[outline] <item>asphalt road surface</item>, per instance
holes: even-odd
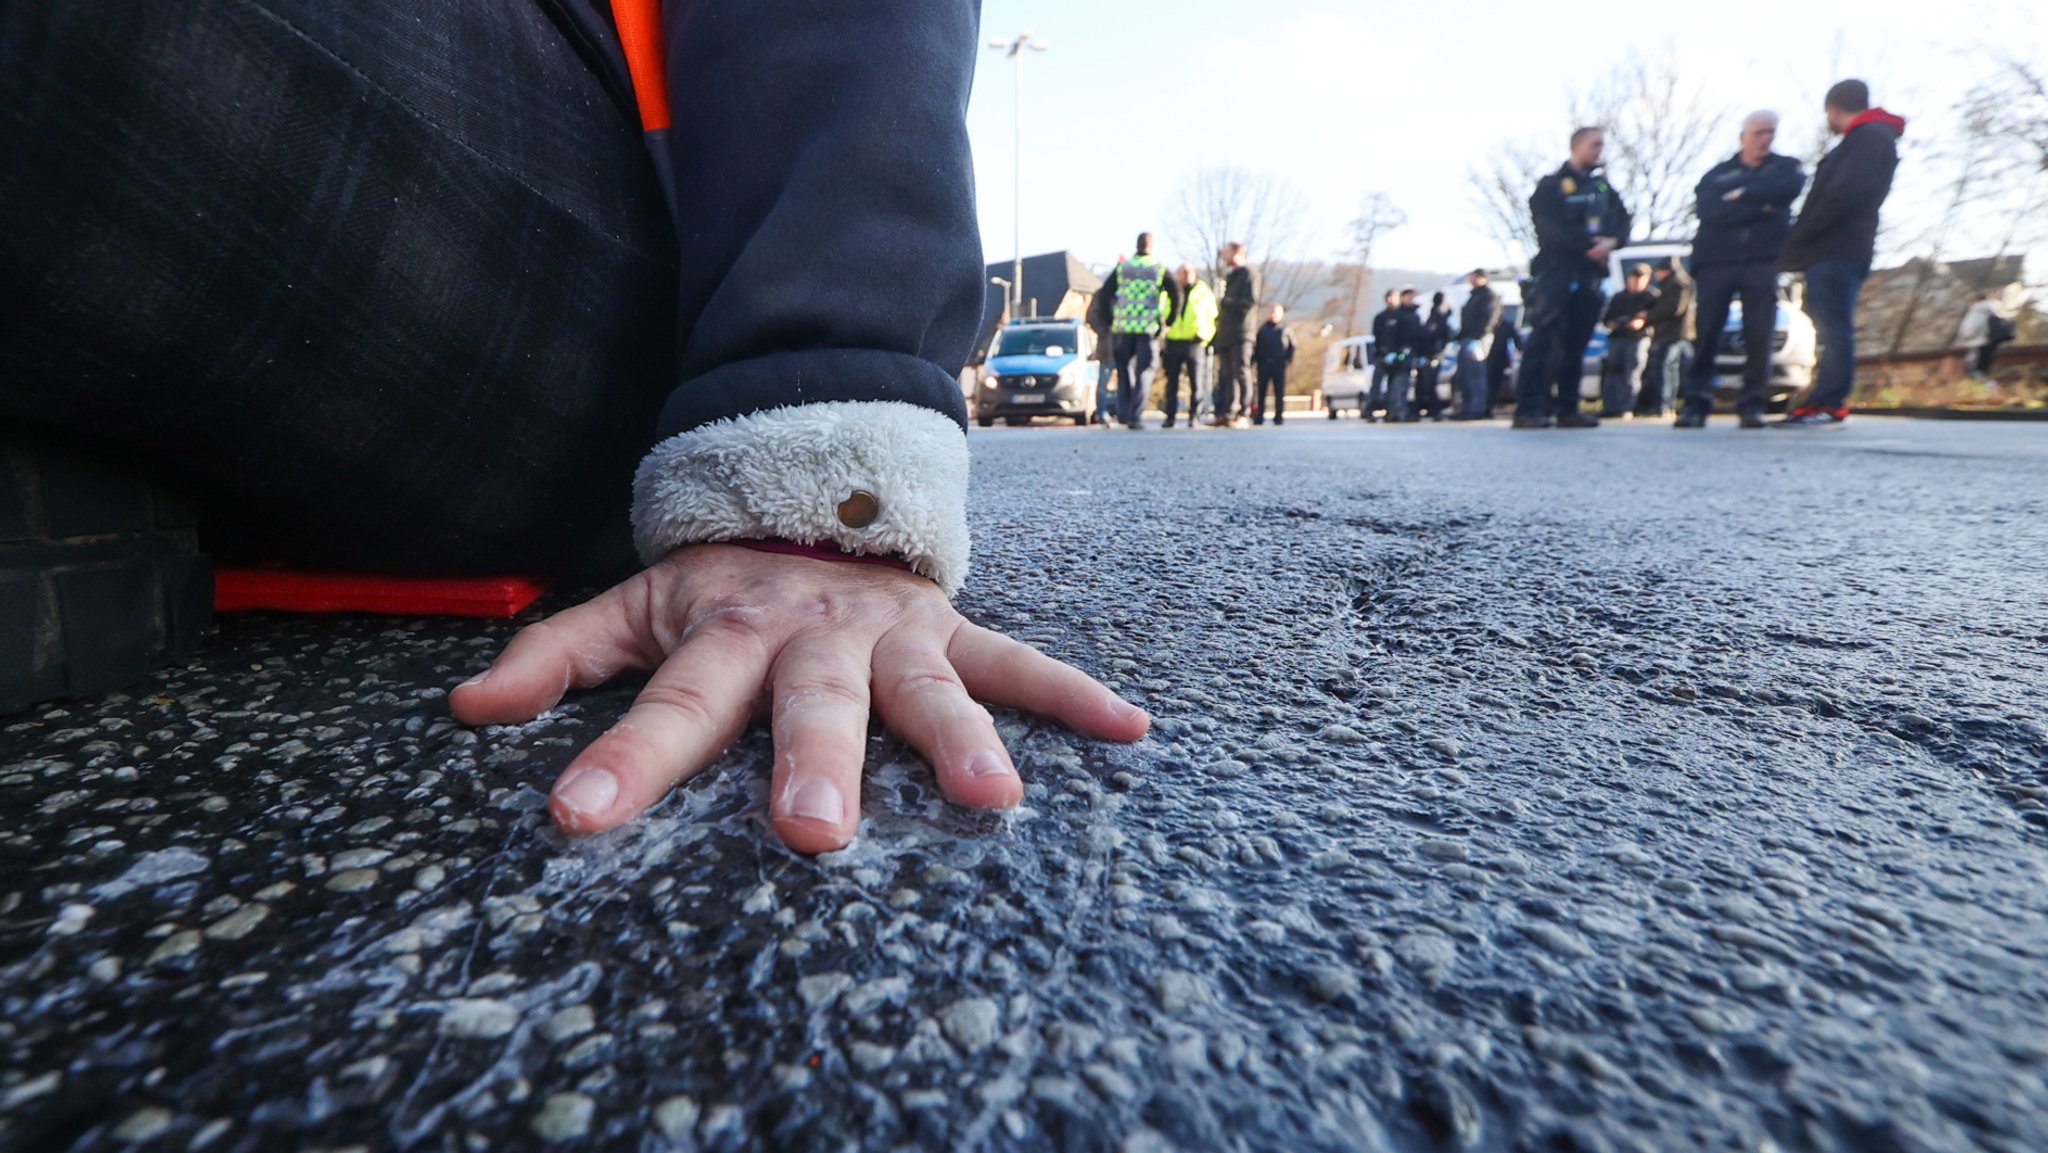
[[[508,624],[235,618],[199,662],[115,698],[0,721],[0,1149],[743,1149],[2007,1151],[2048,1149],[2048,436],[2038,427],[1857,420],[1841,431],[1795,434],[1621,426],[1588,433],[1310,421],[1251,431],[1036,429],[974,433],[977,561],[962,607],[1113,682],[1159,718],[1142,745],[1107,748],[1022,718],[1000,718],[1028,782],[1026,807],[1006,818],[951,809],[900,744],[875,738],[859,842],[816,861],[782,851],[761,820],[768,748],[758,733],[636,826],[572,845],[546,827],[540,789],[630,700],[630,688],[587,693],[531,725],[467,731],[446,720],[442,691],[488,659]]]

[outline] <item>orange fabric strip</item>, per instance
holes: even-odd
[[[671,116],[665,68],[665,45],[663,41],[660,0],[612,0],[612,9],[637,100],[643,132],[670,128]]]

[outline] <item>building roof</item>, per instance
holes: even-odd
[[[1037,300],[1039,313],[1049,313],[1071,290],[1091,294],[1101,287],[1103,281],[1069,252],[1063,250],[1024,257],[1021,299],[1027,302]],[[1013,272],[1013,261],[1000,261],[987,264],[987,276],[1010,280]],[[1001,294],[1001,286],[992,286]]]

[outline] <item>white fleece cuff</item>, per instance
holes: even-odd
[[[957,424],[934,410],[897,401],[825,402],[770,409],[701,426],[663,440],[642,460],[635,478],[632,517],[635,542],[642,561],[649,564],[679,545],[698,542],[777,538],[809,545],[827,541],[851,553],[899,557],[953,596],[967,575],[969,543],[965,512],[968,477],[967,439]],[[857,491],[874,495],[879,512],[865,528],[842,524],[838,507]]]

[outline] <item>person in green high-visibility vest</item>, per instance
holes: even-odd
[[[1188,391],[1188,425],[1195,426],[1200,405],[1200,367],[1204,348],[1216,335],[1219,307],[1214,291],[1197,276],[1193,264],[1183,263],[1175,270],[1175,279],[1185,295],[1184,304],[1166,330],[1162,366],[1164,374],[1164,428],[1174,428],[1177,419],[1179,382],[1185,375]]]
[[[1158,358],[1157,340],[1161,331],[1176,321],[1183,301],[1179,285],[1152,253],[1153,235],[1146,231],[1137,237],[1134,255],[1122,262],[1105,281],[1104,289],[1114,302],[1111,328],[1119,397],[1119,418],[1127,429],[1143,429],[1142,420]]]

